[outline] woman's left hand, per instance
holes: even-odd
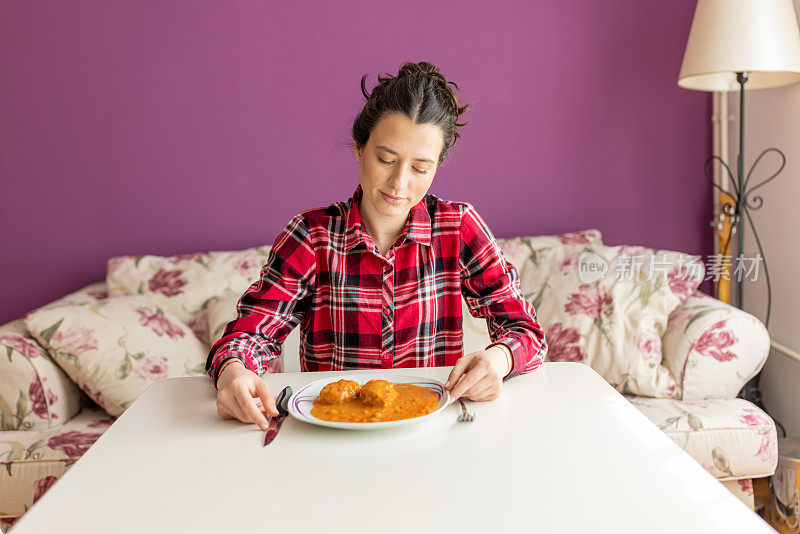
[[[445,384],[445,389],[449,390],[451,399],[455,401],[460,397],[465,397],[473,401],[487,401],[496,399],[501,393],[503,378],[511,371],[510,358],[507,354],[505,349],[497,345],[485,350],[474,352],[459,359],[455,364]]]

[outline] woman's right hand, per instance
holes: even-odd
[[[227,419],[237,419],[246,423],[255,423],[263,430],[267,430],[268,422],[264,412],[273,417],[278,415],[274,397],[265,381],[255,373],[246,368],[241,361],[237,360],[225,366],[217,381],[217,410],[219,415]],[[260,400],[260,407],[256,400]]]

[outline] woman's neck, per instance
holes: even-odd
[[[372,213],[367,203],[359,200],[359,210],[364,224],[364,228],[381,251],[383,253],[391,247],[400,235],[405,225],[408,215],[408,213],[401,217],[393,218],[388,218]]]

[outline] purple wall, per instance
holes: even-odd
[[[365,73],[371,89],[379,72],[396,72],[403,61],[430,60],[461,87],[463,101],[475,100],[450,159],[440,169],[430,192],[449,199],[471,201],[499,237],[600,228],[607,244],[641,244],[705,255],[711,253],[710,216],[711,191],[702,174],[702,162],[710,152],[710,95],[678,88],[676,80],[695,4],[694,0],[576,2],[407,2],[383,6],[353,2],[209,2],[77,0],[5,3],[0,21],[0,262],[0,324],[91,282],[104,279],[106,258],[122,254],[171,254],[204,250],[230,250],[270,243],[296,212],[349,198],[358,181],[357,166],[347,145],[349,128],[363,103],[358,80]]]

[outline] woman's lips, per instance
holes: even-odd
[[[381,191],[381,193],[385,201],[390,204],[394,205],[398,205],[402,203],[405,199],[391,196]]]

